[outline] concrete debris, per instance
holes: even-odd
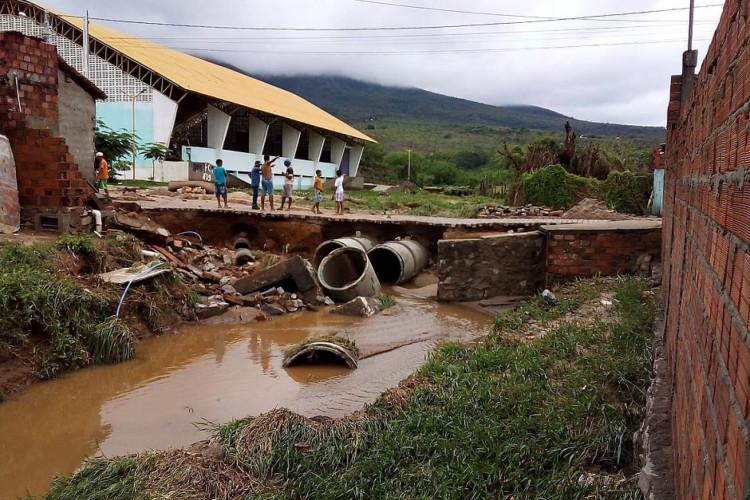
[[[238,279],[234,284],[235,289],[241,294],[247,294],[257,291],[266,290],[270,287],[281,288],[281,293],[277,289],[276,293],[281,294],[286,291],[283,287],[296,287],[294,291],[306,301],[311,302],[315,301],[316,296],[322,294],[315,277],[315,273],[310,263],[298,255],[280,262],[273,266]]]
[[[370,297],[362,297],[360,296],[344,304],[338,306],[331,311],[332,313],[344,315],[365,317],[369,317],[379,313],[380,311],[379,302],[377,299]]]
[[[114,224],[122,229],[136,233],[141,237],[147,239],[151,238],[159,241],[166,242],[166,238],[170,236],[169,231],[153,222],[148,218],[135,212],[124,213],[116,212],[113,219]]]
[[[263,304],[261,307],[261,311],[265,314],[269,316],[276,316],[284,314],[286,311],[280,307],[270,304]]]
[[[505,217],[510,217],[514,216],[523,217],[558,217],[563,214],[563,210],[553,210],[547,207],[534,206],[530,204],[520,207],[515,207],[489,204],[482,207],[478,210],[478,217],[482,218]]]
[[[199,319],[206,319],[223,313],[230,306],[226,301],[225,303],[223,296],[219,295],[209,297],[207,303],[203,304],[196,304],[196,314]]]
[[[99,278],[106,282],[117,284],[125,284],[131,282],[136,283],[150,279],[154,277],[171,271],[170,267],[164,264],[158,267],[149,268],[141,264],[105,273],[99,274]]]

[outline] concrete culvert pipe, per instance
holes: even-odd
[[[427,264],[429,257],[429,252],[424,246],[413,240],[389,241],[374,247],[368,252],[368,256],[378,278],[382,283],[397,284],[409,281],[422,271]]]
[[[364,250],[357,248],[342,247],[333,251],[321,261],[318,271],[318,279],[324,290],[337,302],[347,302],[359,296],[370,297],[380,292],[381,286],[377,277]]]
[[[347,237],[334,239],[325,241],[316,248],[313,255],[313,265],[315,269],[318,269],[323,259],[335,249],[347,247],[362,249],[366,254],[373,246],[373,242],[368,238],[360,236],[358,237]]]
[[[251,249],[250,242],[247,238],[243,237],[237,237],[234,241],[233,245],[235,249],[240,249],[242,248],[247,249]]]
[[[235,265],[240,266],[250,262],[254,262],[255,260],[251,252],[248,248],[239,248],[235,255]]]

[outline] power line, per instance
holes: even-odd
[[[191,28],[260,31],[289,31],[320,32],[389,31],[416,30],[449,29],[472,27],[495,26],[555,22],[589,20],[602,20],[606,18],[680,11],[688,10],[684,7],[675,8],[637,11],[580,16],[533,19],[518,21],[507,21],[487,23],[471,23],[425,26],[340,28],[294,28],[272,27],[250,27],[194,24],[128,20],[96,17],[90,17],[91,20],[118,23]],[[695,8],[707,8],[720,6],[723,4],[712,4],[703,6],[696,6]],[[636,22],[648,22],[648,20],[632,20]],[[70,17],[80,17],[78,16],[66,16]]]

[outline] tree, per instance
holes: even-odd
[[[95,134],[95,144],[96,150],[103,153],[109,164],[109,179],[114,180],[119,172],[125,170],[129,170],[133,166],[122,160],[127,155],[132,154],[133,144],[133,137],[132,133],[123,129],[116,131],[105,125],[101,120],[97,120],[97,124]]]
[[[139,149],[144,158],[152,160],[152,180],[155,180],[154,176],[155,170],[155,161],[163,162],[170,152],[169,147],[163,143],[147,143]]]

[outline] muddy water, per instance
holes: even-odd
[[[328,311],[287,314],[272,321],[233,325],[184,327],[177,333],[148,339],[137,346],[137,358],[123,364],[89,368],[34,386],[21,395],[0,404],[0,499],[11,499],[27,493],[40,494],[47,490],[53,476],[71,473],[86,457],[117,455],[145,450],[186,445],[207,437],[195,424],[206,421],[220,422],[262,413],[280,405],[306,415],[342,416],[355,411],[416,370],[436,342],[451,340],[469,340],[485,334],[490,317],[462,306],[444,305],[407,293],[396,297],[400,305],[368,320],[332,315]],[[363,358],[355,371],[339,365],[281,368],[283,350],[309,337],[339,332],[356,341]]]

